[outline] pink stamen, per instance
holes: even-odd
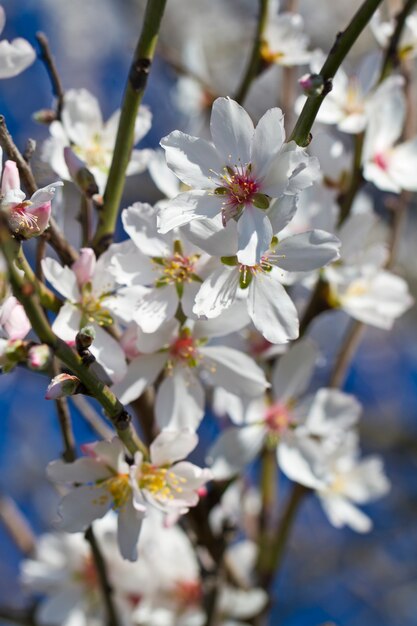
[[[291,415],[286,405],[279,403],[275,403],[267,409],[265,415],[264,419],[267,426],[272,432],[276,433],[281,434],[287,430],[291,424],[292,420]]]
[[[374,163],[380,168],[385,171],[387,171],[388,167],[388,160],[385,154],[383,153],[377,153],[374,157]]]

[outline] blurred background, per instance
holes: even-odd
[[[275,590],[275,606],[270,624],[284,626],[415,626],[417,613],[417,372],[416,308],[398,321],[391,333],[368,328],[350,369],[344,390],[355,394],[364,406],[361,430],[364,453],[382,453],[392,485],[391,494],[367,509],[375,524],[374,532],[365,536],[331,528],[314,497],[307,498],[297,520]],[[42,30],[47,34],[65,89],[85,87],[99,99],[105,120],[119,106],[145,3],[135,0],[6,0],[3,4],[8,18],[2,38],[26,37],[36,48],[35,32]],[[192,43],[204,31],[216,33],[216,39],[205,37],[214,57],[206,71],[223,95],[233,93],[248,54],[257,10],[257,0],[168,0],[158,57],[150,76],[145,102],[153,112],[153,127],[139,147],[156,147],[161,137],[174,129],[203,128],[204,113],[197,109],[191,93],[188,101],[177,86],[185,68],[192,69],[196,58]],[[61,444],[54,406],[44,401],[45,378],[20,370],[0,377],[0,496],[11,496],[36,533],[49,529],[56,512],[57,496],[45,478],[46,463],[60,455]],[[38,61],[17,78],[2,81],[0,88],[0,109],[18,146],[23,149],[29,136],[41,145],[49,130],[32,119],[33,112],[52,106],[53,98],[44,66]],[[305,18],[312,48],[330,49],[335,34],[345,26],[359,2],[303,1],[298,2],[298,9]],[[0,604],[20,606],[27,601],[18,583],[19,561],[23,555],[0,523]],[[399,253],[397,270],[409,280],[412,292],[416,295],[415,225],[415,204],[410,211]],[[248,107],[254,115],[279,103],[282,69],[276,67],[264,92],[250,93]],[[125,205],[134,197],[154,201],[160,196],[146,173],[128,180]],[[79,444],[95,440],[95,434],[74,408],[74,429]],[[376,44],[368,28],[350,56],[348,66]],[[56,178],[35,154],[34,168],[41,184]]]

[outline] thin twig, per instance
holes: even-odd
[[[259,71],[261,58],[261,47],[263,42],[265,29],[267,25],[269,0],[259,0],[259,11],[257,25],[250,58],[244,75],[241,83],[235,95],[234,99],[241,104],[243,103],[249,91],[251,84],[257,76]]]
[[[390,40],[384,57],[381,74],[381,81],[388,76],[395,67],[399,64],[401,59],[400,56],[399,45],[401,37],[407,18],[417,3],[417,0],[407,0],[404,5],[403,8],[396,17],[396,25],[392,36]]]
[[[98,543],[95,536],[92,528],[90,526],[85,533],[85,538],[90,545],[92,552],[96,569],[100,584],[101,589],[103,594],[103,598],[106,606],[107,618],[107,626],[120,626],[120,621],[118,617],[113,599],[113,589],[108,580],[106,565]]]
[[[23,515],[12,498],[7,495],[0,495],[0,521],[4,526],[18,548],[25,556],[29,556],[34,550],[36,542],[36,538],[27,520]]]
[[[38,32],[36,36],[40,49],[40,53],[39,57],[41,61],[43,61],[51,83],[53,93],[56,98],[56,119],[60,121],[64,100],[64,91],[56,65],[52,54],[50,48],[48,39],[43,32]]]
[[[17,609],[0,606],[0,620],[14,624],[18,624],[22,626],[38,626],[38,625],[35,619],[35,607],[27,610]]]
[[[76,453],[75,440],[73,431],[70,411],[68,405],[67,399],[63,397],[55,400],[55,404],[57,411],[64,446],[64,450],[62,456],[66,462],[73,462],[76,458]],[[52,368],[54,376],[60,375],[61,371],[56,359],[54,357]]]

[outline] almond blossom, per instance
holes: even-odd
[[[298,317],[295,306],[282,285],[282,280],[286,271],[293,272],[315,270],[338,258],[339,240],[335,236],[320,230],[308,231],[280,240],[278,236],[273,239],[270,246],[264,250],[259,263],[253,264],[244,264],[239,261],[236,252],[236,224],[232,222],[224,230],[213,221],[210,225],[200,222],[191,224],[187,236],[211,253],[221,257],[202,285],[196,297],[193,311],[196,315],[208,318],[216,317],[236,300],[242,300],[246,302],[248,313],[255,326],[267,340],[273,343],[285,343],[298,337]],[[296,208],[290,197],[286,197],[286,201],[277,203],[277,211],[272,206],[269,214],[273,234],[278,234],[292,219]]]
[[[417,137],[398,144],[403,131],[406,115],[406,102],[403,90],[399,88],[385,92],[381,97],[375,98],[369,110],[369,118],[364,141],[362,159],[363,173],[364,179],[374,183],[380,190],[398,193],[402,190],[417,191],[417,180],[415,173],[417,166]]]
[[[18,238],[28,239],[35,236],[42,234],[49,225],[49,221],[51,214],[51,202],[55,194],[56,188],[63,185],[62,181],[58,181],[48,186],[37,190],[32,196],[30,200],[25,200],[26,196],[20,187],[20,178],[16,163],[8,159],[4,164],[1,185],[1,197],[0,208],[6,215],[9,227],[13,234]]]
[[[36,52],[26,39],[21,38],[17,38],[10,42],[5,40],[0,41],[0,79],[14,77],[21,73],[35,61],[36,57]],[[6,19],[4,8],[0,5],[0,33],[3,31]]]
[[[75,532],[85,530],[93,520],[101,518],[112,508],[118,512],[118,544],[123,558],[134,561],[137,557],[137,543],[143,519],[150,505],[162,511],[172,519],[185,513],[198,502],[198,489],[211,478],[210,472],[185,461],[177,462],[189,454],[197,444],[198,440],[195,434],[186,430],[180,431],[165,431],[154,440],[150,447],[150,459],[145,459],[142,453],[137,452],[132,464],[126,461],[126,452],[120,440],[116,437],[110,442],[104,441],[89,445],[88,450],[90,456],[68,463],[59,460],[51,462],[48,466],[47,471],[49,478],[56,483],[72,485],[72,489],[62,499],[59,510],[60,519],[59,526],[68,532]]]
[[[268,20],[264,35],[264,40],[261,46],[261,56],[264,62],[269,63],[275,63],[287,67],[298,65],[303,65],[309,63],[312,54],[307,50],[309,42],[309,37],[304,31],[304,22],[302,16],[296,13],[288,12],[277,14],[271,13]],[[276,11],[278,7],[272,7]]]
[[[158,387],[155,402],[155,416],[159,427],[173,429],[184,428],[197,429],[204,414],[205,394],[200,378],[209,383],[241,394],[246,397],[255,397],[261,395],[268,386],[264,373],[250,357],[239,351],[222,345],[206,345],[209,338],[220,337],[246,325],[249,321],[244,309],[238,304],[216,320],[200,321],[186,320],[182,327],[176,319],[163,324],[156,333],[144,333],[137,327],[136,342],[137,356],[130,361],[125,378],[111,388],[124,404],[130,402],[142,394],[146,387],[152,384],[162,372],[165,377]]]
[[[126,370],[125,354],[119,344],[105,329],[113,324],[114,318],[129,321],[131,313],[139,296],[135,288],[118,289],[115,280],[107,270],[112,256],[118,245],[111,247],[97,262],[93,249],[83,248],[78,259],[71,267],[63,267],[55,260],[49,257],[43,260],[42,267],[46,278],[56,290],[64,296],[66,300],[53,323],[53,329],[63,340],[73,343],[77,332],[87,324],[91,324],[95,333],[95,338],[91,348],[92,353],[111,379],[116,380],[122,378]]]
[[[237,221],[238,245],[237,255],[239,262],[251,265],[259,262],[264,251],[269,245],[274,233],[267,211],[272,200],[285,194],[293,194],[309,186],[317,176],[318,163],[292,141],[286,145],[282,111],[277,108],[269,110],[261,119],[255,129],[250,117],[241,106],[229,98],[218,98],[213,105],[210,125],[212,142],[175,131],[160,141],[165,150],[168,165],[181,181],[195,189],[181,194],[172,200],[160,213],[159,230],[163,233],[194,220],[212,220],[220,215],[224,227],[232,220]]]
[[[132,315],[132,319],[147,333],[155,332],[162,324],[174,317],[181,302],[182,310],[187,317],[191,317],[195,296],[202,281],[199,275],[208,259],[207,255],[203,255],[201,250],[191,245],[175,231],[162,236],[157,230],[157,209],[143,203],[137,203],[122,212],[122,220],[125,230],[132,240],[121,245],[118,253],[113,256],[111,263],[110,270],[119,283],[129,285],[141,285],[145,287]]]
[[[104,124],[98,101],[87,89],[72,89],[65,92],[61,121],[53,121],[49,128],[51,137],[43,144],[42,159],[47,162],[58,175],[65,180],[72,180],[64,156],[64,148],[70,146],[75,155],[79,158],[92,173],[99,188],[100,194],[104,192],[113,153],[120,114],[118,109]],[[144,171],[152,155],[152,151],[133,149],[127,171],[127,175],[132,175]],[[136,120],[134,135],[134,144],[138,143],[146,134],[149,130],[151,125],[151,113],[146,107],[141,106]]]
[[[400,37],[397,54],[401,60],[413,59],[417,54],[417,12],[412,12],[407,15]],[[385,22],[382,18],[381,13],[378,9],[373,15],[370,21],[370,26],[375,38],[380,46],[385,49],[387,47],[395,29],[395,21],[393,18]]]

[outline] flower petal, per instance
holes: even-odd
[[[154,440],[150,447],[150,452],[151,462],[155,465],[159,466],[164,465],[171,464],[187,457],[192,450],[197,446],[198,438],[196,434],[190,430],[163,430]]]
[[[227,390],[236,394],[250,397],[261,395],[269,385],[266,379],[263,371],[255,362],[252,358],[237,350],[224,346],[207,346],[200,348],[200,352],[204,357],[201,367],[207,371],[214,385],[217,385]]]
[[[160,145],[165,149],[167,164],[173,170],[180,180],[191,187],[199,189],[212,189],[215,185],[212,179],[213,170],[219,173],[223,164],[220,162],[219,157],[213,145],[206,140],[188,135],[178,130],[172,132],[161,140]]]
[[[213,142],[222,161],[221,165],[245,165],[250,163],[251,155],[251,144],[254,133],[254,128],[252,120],[246,111],[236,102],[228,98],[217,98],[213,104],[210,123],[210,129]]]
[[[180,367],[175,367],[171,375],[166,376],[158,390],[155,405],[155,413],[158,426],[162,429],[174,430],[189,429],[196,431],[204,414],[204,404],[205,394],[200,382],[188,369],[184,369]]]

